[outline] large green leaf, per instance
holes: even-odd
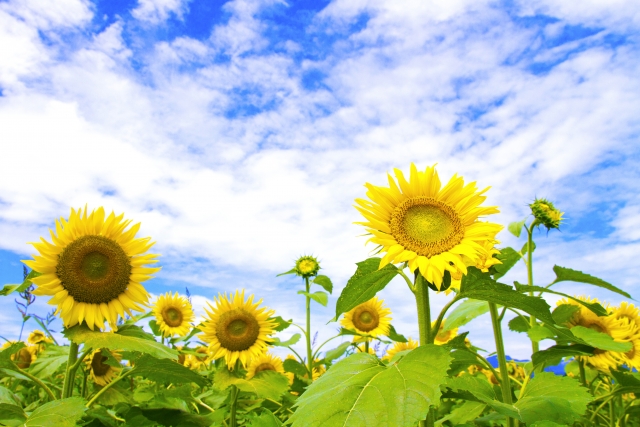
[[[260,398],[266,398],[278,401],[281,395],[288,390],[289,385],[289,381],[287,377],[275,371],[262,371],[256,374],[256,376],[248,380],[236,376],[229,372],[226,367],[223,367],[215,373],[214,380],[214,385],[220,389],[225,389],[234,384],[239,390],[256,394]]]
[[[500,253],[496,255],[496,258],[501,261],[501,264],[497,264],[493,266],[493,275],[496,280],[503,276],[521,259],[521,255],[517,251],[510,247],[500,248]]]
[[[550,307],[543,298],[527,296],[515,290],[511,287],[497,282],[490,277],[488,273],[483,273],[473,267],[469,267],[467,275],[463,276],[461,287],[460,297],[464,297],[491,302],[508,307],[516,308],[536,317],[544,322],[553,324],[553,319],[549,310]]]
[[[32,375],[45,379],[51,377],[55,372],[59,368],[67,363],[69,350],[68,347],[57,346],[49,345],[30,366],[29,371]]]
[[[484,411],[486,404],[473,401],[465,401],[462,405],[456,408],[443,418],[435,422],[435,426],[439,426],[443,424],[443,422],[448,421],[452,425],[457,426],[463,424],[476,418]]]
[[[0,291],[0,296],[5,296],[10,294],[14,292],[22,292],[28,288],[32,284],[31,279],[40,276],[41,274],[37,272],[32,270],[26,277],[22,283],[18,284],[8,284],[3,287]]]
[[[247,427],[278,427],[283,426],[282,422],[269,410],[263,408],[263,412],[259,415],[251,414],[248,418],[248,422]]]
[[[537,324],[527,330],[526,332],[529,337],[532,341],[537,342],[547,339],[554,338],[555,334],[551,329],[539,324]]]
[[[521,333],[526,332],[531,328],[530,323],[529,321],[521,316],[516,316],[508,322],[508,326],[511,331],[517,332]]]
[[[575,326],[570,329],[572,334],[590,345],[599,349],[618,352],[627,352],[631,350],[632,346],[631,342],[615,342],[612,337],[607,334],[588,328],[581,326]]]
[[[521,292],[536,292],[551,293],[557,295],[563,296],[570,299],[575,301],[581,305],[587,308],[599,316],[607,316],[608,314],[607,310],[598,303],[590,303],[582,300],[573,296],[560,292],[555,291],[548,288],[543,287],[526,285],[515,282],[516,289]]]
[[[96,349],[101,348],[106,348],[112,350],[120,350],[145,353],[157,358],[164,358],[177,360],[178,356],[178,352],[154,341],[134,336],[128,336],[122,335],[117,332],[106,332],[92,331],[86,325],[81,324],[66,330],[64,333],[67,338],[76,343],[82,343],[89,347]]]
[[[183,384],[192,382],[201,386],[207,385],[207,381],[204,377],[174,361],[166,359],[159,359],[149,355],[145,354],[135,361],[134,373],[160,383],[166,383]]]
[[[562,267],[555,265],[553,269],[557,276],[553,283],[564,281],[571,281],[589,284],[603,288],[624,296],[628,298],[632,298],[630,294],[601,279],[595,277],[577,270]]]
[[[572,425],[573,421],[578,421],[585,412],[588,404],[593,398],[586,388],[582,387],[576,380],[568,377],[559,376],[546,372],[536,374],[526,387],[519,400],[514,405],[520,412],[521,420],[528,424],[540,421],[550,421],[565,425]]]
[[[0,425],[7,426],[15,427],[23,425],[27,417],[24,411],[21,407],[14,404],[0,403]]]
[[[72,427],[76,426],[76,422],[81,418],[86,408],[83,399],[79,397],[73,397],[54,401],[45,404],[35,409],[28,418],[25,423],[25,427]]]
[[[475,318],[488,312],[489,310],[489,305],[486,301],[470,299],[467,299],[455,308],[448,316],[443,328],[444,332],[457,328],[466,324]]]
[[[307,368],[302,364],[296,360],[290,359],[286,359],[283,363],[283,367],[286,373],[287,372],[293,373],[301,377],[303,377],[308,374]]]
[[[406,343],[408,342],[407,338],[397,332],[393,325],[389,324],[389,331],[387,335],[392,341]]]
[[[332,293],[333,287],[332,280],[331,282],[330,278],[324,275],[318,275],[311,281],[314,283],[319,285],[323,287],[327,292]]]
[[[353,276],[349,279],[346,285],[337,301],[335,319],[338,319],[340,315],[367,301],[372,298],[390,282],[398,273],[398,269],[394,265],[390,264],[379,270],[379,266],[381,258],[373,257],[361,262],[357,263],[357,269]]]
[[[564,357],[575,356],[592,356],[595,348],[580,344],[567,346],[559,345],[553,346],[544,350],[533,353],[532,360],[534,367],[538,367],[553,366],[559,364]]]
[[[519,418],[518,411],[511,405],[499,401],[494,388],[486,379],[476,376],[464,375],[459,377],[447,378],[446,387],[451,389],[471,393],[465,397],[469,400],[477,399],[480,402],[486,403],[499,413],[510,417]]]
[[[342,356],[350,346],[351,344],[352,343],[347,341],[342,343],[337,347],[333,349],[327,351],[325,354],[324,360],[327,362],[331,362],[336,359]]]
[[[576,312],[580,310],[579,306],[572,304],[560,304],[552,311],[552,316],[556,324],[563,325],[570,321]]]
[[[451,358],[447,349],[432,345],[425,345],[411,351],[397,363],[386,366],[375,357],[364,353],[355,354],[337,363],[309,387],[296,403],[298,408],[289,420],[294,426],[315,427],[351,426],[412,427],[419,420],[425,417],[430,406],[438,405],[441,393],[439,386],[444,382]]]
[[[16,405],[20,403],[20,400],[17,395],[15,395],[12,391],[5,387],[4,386],[0,386],[0,403],[8,403],[6,404]]]

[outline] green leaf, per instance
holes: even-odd
[[[278,274],[275,276],[277,277],[290,274],[295,274],[296,272],[295,267],[290,270],[286,272]]]
[[[516,317],[510,320],[508,324],[509,329],[512,331],[521,333],[526,332],[530,329],[530,324],[526,319],[521,316],[516,316]]]
[[[521,221],[517,222],[513,222],[508,225],[508,229],[514,236],[519,238],[521,234],[523,228],[525,224],[527,218],[526,218]]]
[[[469,392],[471,396],[481,402],[488,404],[495,410],[501,414],[518,419],[519,415],[516,409],[512,406],[499,401],[494,388],[485,378],[467,375],[457,377],[447,378],[446,385],[449,389]]]
[[[14,404],[0,403],[0,424],[4,426],[19,426],[23,425],[27,417],[24,411],[21,407]]]
[[[478,364],[478,360],[475,354],[468,350],[461,349],[459,350],[455,350],[450,353],[453,358],[448,374],[450,376],[454,376],[467,369],[469,366]]]
[[[175,409],[160,408],[156,409],[141,409],[134,407],[128,412],[131,412],[131,418],[129,418],[129,413],[127,413],[127,426],[143,427],[160,425],[170,427],[178,426],[183,427],[206,427],[220,425],[218,424],[212,424],[212,417],[217,416],[217,411],[207,416],[191,414],[181,410]],[[148,419],[155,423],[148,424],[144,423]],[[140,412],[134,411],[139,410]]]
[[[607,316],[608,314],[607,310],[598,303],[590,303],[570,295],[552,290],[551,289],[537,286],[524,285],[516,281],[514,283],[518,291],[525,293],[532,292],[536,292],[551,293],[557,295],[563,296],[572,300],[573,300],[587,308],[594,313],[599,316]]]
[[[343,342],[337,347],[333,349],[326,352],[324,358],[325,362],[329,363],[338,358],[342,356],[351,345],[351,342]]]
[[[572,378],[559,376],[546,372],[536,373],[534,378],[528,384],[520,398],[514,405],[520,412],[522,421],[528,424],[545,420],[568,425],[572,425],[574,421],[578,421],[585,412],[588,404],[593,398],[588,391]]]
[[[11,356],[18,352],[22,348],[26,346],[22,341],[13,343],[5,349],[0,352],[0,368],[4,368],[15,369],[15,365],[11,359]]]
[[[435,422],[435,426],[439,426],[443,424],[444,421],[448,421],[452,426],[458,426],[472,420],[476,419],[483,412],[486,407],[486,404],[473,401],[466,401],[460,406],[456,408],[449,414]]]
[[[522,247],[521,251],[520,251],[523,257],[528,253],[528,242],[522,246]],[[535,251],[536,247],[536,245],[534,241],[531,241],[532,247],[532,253]]]
[[[425,345],[411,351],[397,363],[386,366],[375,357],[364,353],[355,354],[333,365],[323,376],[309,386],[308,390],[295,402],[298,408],[289,420],[294,426],[314,427],[319,426],[327,427],[357,425],[412,427],[419,420],[425,417],[430,406],[439,404],[441,392],[439,386],[444,380],[451,359],[447,349],[433,345]]]
[[[324,306],[327,306],[328,300],[328,295],[327,293],[322,291],[318,291],[313,293],[309,293],[304,291],[299,291],[296,293],[301,294],[307,296],[320,304]]]
[[[20,403],[20,401],[16,395],[10,390],[5,387],[1,386],[0,387],[0,403],[5,403],[13,405],[16,405]]]
[[[455,308],[448,316],[443,329],[444,332],[463,326],[475,318],[488,312],[489,310],[489,304],[485,301],[471,299],[467,299]]]
[[[624,296],[628,298],[632,298],[630,294],[622,290],[603,280],[582,272],[568,268],[566,268],[555,265],[553,269],[557,276],[553,283],[564,281],[571,281],[589,284],[603,288]]]
[[[258,398],[266,398],[278,401],[281,395],[289,389],[289,380],[286,376],[274,371],[262,371],[257,373],[256,376],[248,380],[240,378],[229,372],[226,367],[223,367],[214,374],[214,385],[220,389],[225,389],[234,384],[239,390],[256,394]]]
[[[156,320],[154,319],[150,321],[149,322],[148,324],[153,334],[156,336],[160,336],[163,334],[162,333],[158,324]]]
[[[327,292],[332,293],[333,287],[332,280],[331,282],[330,278],[324,275],[319,275],[314,278],[312,282],[319,285],[323,287]]]
[[[570,328],[571,333],[588,344],[599,349],[618,352],[627,352],[631,350],[632,346],[632,342],[620,342],[614,341],[612,337],[607,334],[588,328],[579,325]]]
[[[280,332],[288,328],[292,323],[292,319],[288,320],[284,320],[281,316],[277,316],[275,317],[269,318],[269,320],[273,321],[277,324],[276,325],[274,329],[275,331]]]
[[[66,365],[68,358],[68,347],[57,346],[49,345],[38,357],[30,366],[29,371],[31,374],[37,377],[46,379],[52,376],[61,366]]]
[[[139,375],[160,383],[172,383],[177,384],[194,383],[200,386],[206,385],[208,381],[204,377],[176,362],[171,360],[156,358],[147,354],[145,354],[136,360],[134,368],[135,375]]]
[[[130,337],[133,337],[150,340],[155,342],[155,339],[153,335],[146,332],[140,326],[134,325],[123,325],[118,328],[117,334]]]
[[[271,345],[276,346],[283,347],[287,347],[295,344],[300,340],[301,336],[301,334],[297,333],[293,335],[286,341],[280,341],[280,339],[276,337],[271,338]]]
[[[559,364],[564,357],[577,356],[592,356],[593,354],[594,348],[586,345],[577,344],[568,346],[559,345],[553,346],[547,349],[533,353],[532,358],[532,362],[535,368],[540,367],[553,366]]]
[[[381,259],[382,258],[374,257],[361,262],[357,263],[357,268],[355,273],[348,281],[336,303],[336,314],[335,319],[337,320],[341,314],[347,312],[357,306],[371,299],[391,281],[398,273],[398,269],[394,265],[390,264],[379,270],[378,269]]]
[[[532,341],[537,342],[555,337],[555,333],[549,329],[542,325],[538,324],[528,329],[527,333],[529,337]]]
[[[389,325],[389,332],[387,335],[392,341],[406,343],[409,341],[404,336],[398,333],[397,332],[393,326],[394,325]]]
[[[303,377],[308,374],[307,368],[296,360],[290,359],[285,359],[283,363],[283,367],[286,372],[294,373],[296,375]]]
[[[510,247],[500,248],[500,253],[496,255],[496,258],[502,262],[502,264],[497,264],[493,266],[493,275],[496,280],[503,276],[521,259],[521,255],[512,248]]]
[[[553,319],[549,310],[550,308],[546,301],[541,298],[528,296],[516,291],[511,287],[497,282],[490,278],[489,274],[481,272],[474,267],[469,267],[467,275],[463,276],[461,287],[460,297],[464,297],[491,302],[501,305],[518,309],[530,314],[546,323],[553,324]]]
[[[77,397],[72,397],[47,403],[39,407],[32,412],[25,423],[25,427],[72,427],[76,426],[76,422],[81,418],[85,410],[84,399]]]
[[[576,312],[580,310],[579,306],[571,304],[562,304],[557,306],[552,313],[552,316],[556,324],[562,325],[570,321],[573,316]]]
[[[14,292],[22,292],[28,288],[32,284],[31,279],[40,276],[41,274],[37,272],[32,270],[27,276],[22,283],[18,284],[8,284],[3,287],[0,291],[0,296],[5,296],[10,294]]]
[[[165,358],[177,360],[178,356],[178,352],[154,341],[133,336],[126,336],[118,333],[91,331],[84,323],[65,330],[63,333],[67,338],[76,343],[82,343],[91,348],[106,348],[112,350],[132,351],[145,353],[157,358]]]
[[[254,413],[249,415],[247,427],[278,427],[283,426],[282,422],[270,411],[267,409],[263,408],[263,411],[259,416]]]

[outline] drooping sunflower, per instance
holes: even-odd
[[[456,336],[458,332],[458,328],[455,328],[445,331],[444,330],[446,319],[444,319],[441,323],[437,334],[434,340],[434,344],[438,345],[442,345],[448,342]],[[435,327],[435,321],[432,321],[432,328]]]
[[[252,358],[247,369],[247,379],[251,379],[259,372],[265,371],[269,370],[285,374],[282,359],[279,357],[268,353],[264,353],[254,358]]]
[[[132,220],[123,220],[123,214],[117,216],[112,212],[107,218],[102,207],[89,213],[86,206],[84,211],[72,209],[68,221],[63,218],[56,221],[55,233],[51,230],[52,244],[41,237],[41,242],[31,244],[40,252],[33,259],[22,261],[41,275],[31,280],[38,287],[32,292],[36,295],[50,295],[49,304],[56,306],[65,327],[70,327],[84,321],[92,330],[96,327],[103,330],[105,319],[115,330],[118,316],[124,317],[125,312],[132,316],[131,310],[144,311],[139,305],[147,305],[149,295],[141,284],[161,268],[151,268],[146,266],[157,262],[155,254],[144,254],[154,243],[148,238],[135,238],[140,227],[139,223],[126,230]]]
[[[52,343],[53,341],[43,332],[39,330],[33,330],[29,335],[27,341],[31,344]]]
[[[208,350],[213,359],[224,358],[229,369],[233,369],[237,360],[245,367],[251,359],[260,355],[265,352],[270,340],[269,336],[275,332],[276,323],[269,319],[275,312],[266,308],[258,308],[262,300],[253,303],[254,295],[250,295],[245,302],[244,291],[236,291],[234,295],[219,294],[214,300],[215,306],[209,305],[205,309],[207,316],[201,328],[204,334],[198,335],[209,344]]]
[[[86,363],[90,369],[90,375],[92,380],[98,385],[103,386],[111,382],[118,374],[121,371],[122,367],[118,366],[113,366],[106,363],[108,358],[101,349],[94,350],[86,360]],[[122,357],[120,352],[111,350],[110,353],[119,363]]]
[[[500,212],[496,207],[480,207],[487,197],[483,195],[489,188],[478,192],[475,183],[465,185],[463,178],[455,174],[443,188],[434,166],[428,167],[421,173],[412,162],[409,182],[400,170],[395,169],[396,181],[388,174],[389,187],[381,187],[366,183],[368,200],[356,199],[357,208],[368,222],[360,222],[373,237],[367,240],[379,245],[379,252],[387,252],[381,260],[379,269],[390,263],[406,262],[413,273],[417,268],[426,280],[440,290],[445,272],[455,273],[457,269],[466,274],[468,265],[475,265],[483,257],[491,257],[484,245],[487,240],[493,241],[503,226],[493,223],[478,221],[479,217]]]
[[[359,333],[365,335],[369,335],[375,337],[388,334],[391,320],[391,310],[383,306],[384,301],[375,297],[361,304],[344,314],[341,324],[347,329],[354,330]]]
[[[409,337],[407,343],[400,342],[396,342],[391,348],[387,350],[386,354],[382,358],[383,361],[390,361],[397,353],[408,350],[412,350],[418,347],[419,343]]]
[[[158,325],[164,337],[170,337],[175,335],[180,336],[184,336],[188,334],[191,328],[191,322],[193,322],[195,317],[189,300],[183,296],[181,296],[176,292],[174,296],[170,291],[164,295],[160,295],[156,301],[153,310]]]
[[[21,369],[25,369],[29,367],[37,358],[38,346],[32,345],[27,345],[19,350],[9,357],[13,360],[17,367]],[[15,341],[7,341],[0,349],[0,350],[4,350],[16,342]]]

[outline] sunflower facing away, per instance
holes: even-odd
[[[269,370],[285,374],[282,359],[279,357],[268,353],[264,353],[259,356],[252,359],[247,369],[247,379],[251,379],[259,372],[265,371]]]
[[[190,303],[187,298],[181,296],[176,292],[174,296],[170,291],[164,295],[160,295],[156,301],[153,310],[158,326],[165,337],[170,337],[175,335],[180,336],[184,336],[188,334],[191,328],[191,322],[193,322],[195,317]]]
[[[265,352],[271,335],[275,332],[276,323],[268,319],[273,315],[274,311],[263,308],[258,308],[262,300],[253,303],[254,295],[250,295],[245,302],[244,291],[236,291],[234,295],[219,294],[214,300],[215,306],[210,305],[204,308],[207,315],[202,327],[203,334],[199,335],[205,342],[209,343],[209,352],[214,360],[224,356],[228,369],[233,369],[237,360],[244,366],[248,365],[249,361]]]
[[[103,330],[105,319],[115,330],[118,316],[124,317],[125,312],[132,316],[131,310],[144,311],[139,305],[148,303],[149,294],[141,284],[161,268],[150,268],[145,266],[157,262],[155,254],[144,254],[154,243],[148,238],[134,238],[140,226],[139,222],[125,231],[132,220],[123,220],[123,214],[117,216],[112,212],[107,218],[102,207],[89,213],[85,206],[85,211],[72,209],[68,221],[62,218],[56,222],[55,233],[51,230],[52,244],[41,237],[41,242],[31,244],[40,252],[34,258],[23,262],[42,275],[31,280],[37,286],[33,294],[52,296],[48,304],[56,305],[65,326],[70,327],[84,321],[92,330],[96,327]]]
[[[348,312],[344,314],[341,324],[347,329],[354,330],[359,333],[365,335],[369,335],[375,337],[388,334],[391,320],[391,310],[383,306],[384,301],[375,297],[357,306]]]
[[[29,367],[37,358],[38,350],[38,346],[32,345],[28,345],[19,350],[14,354],[10,356],[11,360],[21,369],[25,369]],[[0,349],[3,350],[11,346],[16,341],[7,341]]]
[[[412,162],[409,182],[400,170],[395,169],[396,181],[388,174],[389,187],[381,187],[366,183],[368,200],[356,199],[357,208],[368,222],[360,222],[372,236],[369,241],[379,245],[380,252],[386,252],[380,263],[380,268],[390,263],[406,262],[413,273],[417,268],[425,279],[440,289],[445,271],[452,273],[459,271],[466,275],[468,265],[475,265],[483,257],[491,257],[484,245],[487,240],[493,240],[502,227],[497,224],[479,221],[478,217],[499,212],[496,207],[480,207],[487,197],[483,195],[489,188],[478,192],[475,183],[465,185],[463,178],[455,174],[443,188],[434,167],[428,167],[421,173]]]
[[[90,375],[92,380],[98,385],[103,386],[111,382],[118,374],[122,368],[113,366],[109,364],[105,363],[109,358],[105,355],[104,355],[101,349],[94,350],[86,360],[86,363],[90,369]],[[119,362],[122,358],[120,351],[110,351],[111,355]]]
[[[382,359],[384,361],[390,361],[397,353],[408,350],[413,350],[419,346],[418,342],[414,340],[409,337],[406,343],[401,342],[397,342],[389,349],[386,352]]]

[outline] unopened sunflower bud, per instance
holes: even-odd
[[[298,276],[305,277],[309,277],[317,275],[320,269],[320,266],[318,261],[315,257],[311,256],[302,256],[297,260],[294,268],[295,272]]]
[[[543,224],[548,230],[554,228],[558,229],[562,221],[562,217],[564,213],[559,211],[551,202],[545,199],[536,199],[530,206],[537,225]]]

